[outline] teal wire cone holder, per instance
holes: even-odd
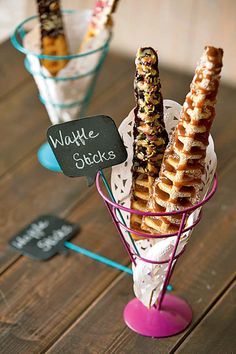
[[[14,47],[26,56],[24,62],[26,70],[32,75],[39,89],[39,99],[46,109],[52,124],[56,124],[60,123],[84,116],[92,97],[99,74],[109,49],[109,45],[111,38],[111,32],[105,31],[99,42],[96,42],[94,46],[81,53],[76,53],[79,48],[80,42],[88,26],[91,12],[87,10],[82,11],[64,10],[63,12],[67,38],[70,46],[70,29],[74,26],[68,24],[74,23],[79,23],[81,28],[78,31],[78,45],[74,51],[75,53],[65,56],[58,56],[44,55],[39,53],[40,49],[37,45],[33,46],[31,51],[24,44],[26,34],[37,30],[38,22],[38,16],[32,16],[26,19],[17,26],[11,38],[11,41]],[[44,143],[38,150],[38,160],[44,167],[52,171],[60,172],[61,170],[53,153],[48,143]],[[42,66],[40,62],[41,58],[54,61],[61,60],[68,60],[66,67],[61,70],[56,77],[51,76]],[[71,29],[71,36],[75,35]]]

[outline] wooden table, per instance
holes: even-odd
[[[232,353],[236,350],[235,321],[235,293],[234,273],[236,265],[235,248],[235,182],[236,90],[227,86],[221,86],[217,108],[217,116],[213,129],[218,159],[219,186],[217,194],[204,209],[204,218],[195,231],[185,253],[177,265],[172,281],[174,292],[187,299],[192,306],[194,314],[193,323],[185,332],[173,337],[159,340],[140,336],[134,333],[125,326],[122,316],[124,306],[133,296],[131,276],[73,252],[66,257],[59,255],[46,262],[34,261],[9,249],[7,242],[16,232],[38,215],[50,213],[64,217],[81,225],[81,231],[72,242],[126,265],[130,264],[110,218],[95,188],[87,188],[85,178],[72,179],[46,170],[39,165],[36,156],[37,149],[44,140],[49,121],[45,110],[38,100],[35,83],[23,67],[23,57],[7,42],[0,46],[0,117],[1,127],[0,150],[0,189],[1,211],[0,216],[1,278],[0,289],[1,311],[1,353],[77,353],[162,353]],[[88,114],[104,113],[111,116],[119,123],[134,105],[132,85],[134,68],[133,60],[111,52],[104,66]],[[164,96],[182,103],[189,88],[191,76],[160,68]]]

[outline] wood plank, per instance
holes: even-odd
[[[45,132],[48,126],[48,121],[47,114],[41,103],[39,101],[37,97],[37,90],[32,80],[29,80],[19,91],[13,95],[8,95],[6,99],[0,102],[1,119],[0,117],[2,132],[0,146],[1,151],[0,170],[0,176],[5,173],[24,157],[28,155],[33,149],[45,140]]]
[[[236,267],[236,261],[234,252],[235,234],[232,226],[235,220],[236,203],[233,172],[236,168],[235,160],[222,174],[218,193],[205,209],[203,220],[192,236],[186,252],[178,262],[175,273],[171,282],[175,289],[174,293],[187,299],[193,309],[194,316],[192,326],[185,332],[176,336],[160,340],[142,337],[134,333],[125,326],[122,317],[122,309],[132,296],[132,280],[126,277],[119,282],[99,301],[83,316],[76,321],[48,352],[49,353],[63,353],[69,348],[71,354],[86,351],[94,353],[137,353],[167,353],[180,342],[207,311],[213,302],[231,281]]]
[[[126,303],[133,298],[132,289],[132,278],[125,274],[124,274],[117,280],[117,278],[105,292],[105,296],[99,297],[77,321],[63,334],[59,341],[55,343],[53,347],[48,350],[46,354],[60,354],[69,352],[70,354],[79,353],[92,353],[100,354],[105,352],[109,345],[120,338],[123,333],[126,331],[126,336],[130,333],[126,330],[122,314]],[[145,353],[152,354],[148,351],[148,347],[144,350],[135,345],[131,345],[127,351],[124,346],[120,346],[116,353],[136,353]],[[150,338],[141,337],[141,340],[145,343],[151,340]],[[112,348],[109,347],[108,353],[112,353]]]
[[[236,103],[235,98],[236,92],[236,88],[233,89],[229,86],[222,85],[220,88],[216,108],[216,115],[215,120],[213,124],[212,131],[212,135],[214,139],[215,147],[216,152],[218,160],[218,171],[224,171],[226,165],[231,162],[234,158],[235,153],[233,148],[235,139],[232,130],[234,130],[235,124],[234,113],[236,109]]]
[[[175,352],[180,354],[191,353],[211,354],[220,353],[235,353],[236,343],[235,331],[236,325],[236,283],[234,283],[228,290],[195,329],[191,333],[183,343]]]
[[[9,336],[13,339],[9,341],[2,338],[2,342],[4,347],[4,351],[9,352],[14,346],[19,344],[20,350],[25,353],[28,351],[32,354],[32,342],[25,343],[25,332],[27,325],[24,329],[20,325],[20,332],[12,336],[10,327],[6,330],[7,325],[5,321],[9,316],[14,315],[16,307],[21,309],[19,316],[24,318],[23,322],[25,322],[25,316],[27,316],[27,311],[28,305],[31,309],[31,303],[27,304],[28,299],[21,308],[20,303],[15,307],[15,299],[9,285],[14,283],[17,288],[23,280],[25,294],[22,296],[20,289],[15,295],[21,303],[23,297],[31,297],[32,291],[32,285],[34,289],[37,284],[42,284],[46,281],[52,276],[50,283],[54,283],[55,273],[55,264],[56,258],[58,263],[62,277],[67,277],[70,284],[65,280],[59,280],[60,276],[56,274],[59,281],[59,288],[52,292],[56,295],[55,303],[59,306],[57,313],[64,318],[64,312],[60,310],[65,302],[66,305],[70,295],[65,293],[65,297],[61,303],[61,297],[60,293],[61,285],[60,281],[65,284],[65,288],[71,288],[72,283],[76,286],[76,290],[81,292],[81,299],[78,303],[78,296],[75,296],[74,289],[71,293],[71,299],[75,302],[75,312],[68,316],[63,323],[62,317],[53,324],[54,331],[50,330],[51,336],[44,335],[45,339],[40,346],[43,345],[45,348],[52,340],[52,344],[56,340],[58,335],[62,333],[64,329],[74,321],[79,313],[97,296],[97,291],[102,291],[118,272],[110,270],[104,266],[99,266],[107,274],[95,277],[95,282],[94,286],[91,279],[87,272],[88,267],[85,263],[85,268],[80,266],[79,271],[74,273],[79,277],[76,281],[70,274],[72,268],[79,267],[73,264],[74,260],[78,260],[81,256],[75,255],[65,259],[69,261],[68,272],[66,270],[67,266],[64,260],[62,265],[60,257],[56,257],[53,261],[46,264],[41,264],[22,257],[18,262],[13,264],[4,274],[2,278],[1,290],[5,300],[3,303],[4,308],[7,300],[7,311],[10,312],[3,317],[5,325],[3,325],[6,338]],[[47,204],[50,199],[52,209],[58,214],[61,214],[61,210],[56,210],[57,201],[56,197],[60,195],[63,205],[62,209],[68,205],[74,204],[71,199],[67,205],[65,200],[65,196],[61,196],[58,190],[55,192],[54,196],[50,196],[50,190],[54,190],[52,186],[55,182],[55,176],[60,177],[42,169],[39,173],[32,162],[33,158],[31,156],[18,166],[19,171],[14,169],[15,180],[11,174],[7,174],[5,178],[10,180],[6,182],[6,186],[9,186],[9,190],[2,188],[8,200],[15,198],[14,202],[16,206],[13,212],[17,213],[18,218],[13,217],[14,222],[9,224],[10,228],[19,227],[23,216],[31,217],[36,207],[38,213],[41,208],[46,212],[49,206]],[[79,236],[80,244],[112,258],[111,245],[110,241],[114,242],[114,236],[113,238],[107,233],[106,222],[100,215],[97,209],[99,204],[94,197],[90,200],[87,196],[86,205],[93,205],[94,209],[91,216],[83,204],[79,205],[79,209],[73,218],[73,213],[69,219],[77,221],[80,220],[83,226],[83,214],[85,218],[84,225],[84,237]],[[40,327],[40,323],[44,324],[46,331],[47,325],[53,315],[51,311],[48,317],[42,318],[36,323],[34,319],[30,322],[28,328],[32,330],[32,324],[36,331],[35,335],[40,332],[36,328]],[[116,237],[117,247],[120,250],[114,250],[114,259],[127,261],[127,257]],[[118,107],[114,106],[115,111],[122,117],[127,111],[127,100],[123,99]],[[98,249],[94,248],[94,235],[98,232],[103,241],[98,243]],[[43,302],[46,307],[43,311],[40,307],[37,316],[39,319],[41,313],[47,314],[46,309],[48,305],[44,296]],[[107,214],[99,197],[95,194],[102,206],[100,210],[105,217],[110,222],[109,216]],[[126,97],[127,86],[123,92],[123,85],[121,92],[116,91],[120,97]],[[99,267],[97,264],[91,261],[93,265],[93,270],[90,275],[94,277],[94,270],[98,271]],[[32,265],[35,269],[30,272],[32,278],[24,282],[25,276],[27,279],[29,270]],[[83,291],[87,286],[90,293],[85,301]],[[34,199],[40,198],[34,206],[30,205],[30,199]],[[77,287],[78,279],[83,283],[83,288]],[[69,197],[76,198],[78,197],[72,190]],[[59,176],[69,185],[71,185],[65,177]],[[46,184],[43,183],[45,173],[47,175]],[[42,191],[47,194],[47,198],[39,193]],[[42,274],[42,266],[46,272],[43,277]],[[35,351],[38,352],[39,348],[34,344]],[[82,183],[82,190],[88,191]],[[37,292],[35,302],[38,303],[38,294]],[[58,185],[58,189],[63,189],[64,186]],[[10,195],[12,189],[15,191],[14,195]],[[19,270],[22,275],[15,275]],[[5,230],[4,234],[8,235],[9,231]],[[81,194],[80,201],[82,203],[83,196]],[[7,215],[9,215],[9,208],[7,207]],[[19,284],[16,286],[16,280],[19,280]],[[45,283],[45,289],[50,288]],[[48,175],[52,183],[48,182]],[[52,312],[56,308],[52,305]],[[23,196],[23,200],[20,200],[20,195]],[[112,114],[112,106],[109,109]],[[11,182],[15,188],[11,188]],[[85,276],[88,282],[83,280]],[[95,293],[91,291],[91,285]],[[15,341],[16,337],[21,339]],[[52,293],[50,289],[46,291]],[[12,313],[11,308],[15,309]],[[29,180],[28,185],[27,175]],[[50,268],[52,263],[53,268]],[[3,282],[6,278],[6,283]],[[22,186],[20,181],[23,182]],[[10,295],[7,291],[8,288]],[[30,189],[31,193],[28,192]]]
[[[5,173],[17,163],[45,140],[46,130],[50,123],[45,109],[38,99],[37,89],[33,79],[29,78],[29,80],[20,86],[19,89],[6,96],[4,100],[0,101],[0,109],[1,113],[0,120],[2,131],[0,145],[1,156],[0,163],[0,175]],[[104,91],[109,89],[109,87],[113,87],[117,84],[119,87],[119,78],[124,76],[124,72],[128,71],[131,65],[131,61],[112,53],[108,57],[101,72],[95,92],[94,98],[91,103],[88,114],[97,114],[97,104],[104,95]],[[15,71],[10,67],[11,61],[5,72],[10,72]],[[20,66],[22,67],[22,63],[16,61],[14,68]],[[104,108],[99,103],[99,108],[102,112]],[[103,105],[108,103],[103,99]]]
[[[172,347],[177,345],[192,329],[195,324],[208,310],[212,303],[232,280],[236,266],[236,261],[232,245],[235,244],[235,232],[233,226],[235,222],[236,214],[236,202],[234,186],[234,176],[236,168],[235,160],[229,167],[225,169],[219,179],[219,188],[217,193],[213,200],[204,208],[203,220],[196,229],[191,239],[185,254],[178,262],[175,273],[171,282],[176,290],[177,294],[186,298],[193,308],[193,321],[192,325],[185,333],[166,339],[159,341],[144,341],[142,337],[137,336],[126,329],[112,346],[112,351],[108,346],[107,353],[117,353],[125,348],[124,353],[128,353],[131,348],[140,348],[140,353],[145,349],[149,353],[168,353]]]
[[[0,100],[5,99],[7,95],[14,91],[20,93],[20,86],[29,80],[30,76],[25,69],[23,63],[24,55],[18,52],[12,45],[8,39],[5,43],[1,43],[0,50],[1,53],[0,58]]]
[[[25,353],[34,351],[33,345],[36,337],[36,353],[50,347],[59,337],[94,300],[107,286],[117,276],[118,272],[105,270],[102,276],[100,272],[100,266],[96,264],[92,266],[87,282],[84,275],[87,271],[86,267],[82,267],[78,275],[71,275],[71,269],[75,264],[71,257],[75,260],[83,256],[72,255],[62,262],[60,256],[45,264],[37,263],[22,258],[5,272],[4,279],[4,290],[3,294],[9,306],[4,318],[4,344],[9,352],[18,349]],[[8,219],[7,224],[9,228],[4,228],[5,219],[2,219],[3,242],[12,234],[11,230],[18,229],[26,218],[30,220],[32,215],[50,210],[59,214],[68,214],[72,220],[79,221],[81,216],[84,227],[85,233],[77,238],[80,245],[99,251],[109,257],[113,256],[109,248],[102,248],[109,246],[108,231],[112,225],[108,226],[109,218],[105,222],[100,211],[107,215],[105,209],[97,204],[96,199],[81,195],[80,204],[71,215],[71,211],[77,198],[76,186],[70,189],[68,180],[61,176],[65,182],[59,183],[55,175],[38,167],[34,156],[29,156],[4,177],[1,189],[4,197],[2,201],[7,200],[7,193],[13,199],[2,212]],[[132,80],[132,75],[124,75],[125,79],[118,82],[119,89],[116,84],[112,86],[107,95],[102,95],[96,102],[96,106],[91,105],[90,109],[103,112],[119,119],[124,117],[133,105]],[[177,85],[173,84],[173,76],[169,72],[169,84],[164,90],[173,94],[172,98],[184,96],[181,79],[188,81],[187,77],[180,74],[175,76],[178,81]],[[228,198],[223,210],[229,210],[232,197],[230,184],[225,184],[227,198]],[[117,250],[120,245],[118,241],[114,258],[118,261],[127,261],[126,255]],[[98,206],[94,211],[94,218],[90,221],[91,215],[84,209],[85,201],[91,206]],[[215,203],[214,208],[209,208],[208,215],[210,222],[214,221],[213,211],[218,207]],[[97,247],[95,240],[96,232],[103,239],[99,249],[92,247]],[[230,165],[231,148],[226,148],[225,155],[228,160],[227,165]],[[223,146],[226,138],[220,140],[221,156],[224,156]],[[189,284],[185,284],[184,288],[179,290],[187,294]],[[232,142],[232,124],[227,132]],[[92,278],[97,269],[99,269],[97,278],[93,283]],[[78,279],[85,288],[77,290]],[[84,299],[84,290],[89,291],[88,300]],[[224,225],[227,229],[230,216],[224,220]],[[85,189],[85,185],[74,181],[79,184],[79,190]],[[200,234],[206,233],[207,227],[206,223]],[[46,309],[51,306],[56,315],[50,310],[46,315]],[[224,128],[219,133],[217,129],[218,137],[224,134]],[[212,259],[219,250],[213,249]],[[15,293],[12,288],[12,283],[18,289]],[[32,291],[34,295],[31,303],[29,298]],[[218,232],[218,224],[211,232]],[[114,338],[113,333],[116,329],[111,327],[111,334]],[[21,292],[21,281],[23,281],[24,286]],[[105,342],[106,348],[112,343]],[[60,192],[65,188],[65,196]],[[87,218],[83,216],[83,212],[87,212]],[[81,265],[76,263],[76,271]],[[113,230],[113,243],[116,234]],[[57,266],[61,268],[58,274]],[[43,290],[37,287],[41,284]],[[24,305],[20,308],[22,299]],[[211,235],[207,234],[207,241]],[[129,284],[131,290],[131,282],[129,278]],[[17,323],[15,327],[10,323]],[[232,112],[229,119],[231,123]],[[49,175],[53,177],[48,181]],[[42,192],[48,197],[43,197]],[[34,172],[40,168],[40,172]],[[205,271],[204,267],[200,271]],[[27,301],[23,301],[26,296]],[[58,275],[59,279],[55,279]]]
[[[76,319],[112,281],[120,272],[76,253],[71,253],[69,257],[57,256],[51,261],[39,263],[23,257],[6,271],[1,278],[1,295],[2,299],[1,310],[1,353],[10,353],[14,351],[18,353],[40,353],[53,343]],[[80,223],[82,230],[80,234],[74,241],[81,246],[120,262],[127,263],[127,256],[122,247],[100,197],[97,193],[92,193],[83,201],[79,202],[69,219]]]
[[[88,193],[88,189],[86,185],[85,179],[69,179],[59,174],[56,174],[46,170],[38,164],[35,149],[33,152],[19,164],[9,173],[4,176],[0,181],[0,189],[1,207],[2,211],[0,214],[0,231],[2,236],[0,239],[0,268],[2,272],[13,262],[19,257],[7,248],[6,242],[15,233],[39,214],[53,212],[62,215],[84,194]],[[123,81],[113,86],[115,91],[122,99],[118,107],[114,104],[112,99],[110,102],[103,101],[107,108],[109,115],[114,116],[116,112],[117,117],[124,117],[130,106],[129,96],[126,94],[129,84],[128,82],[124,90]],[[97,110],[95,103],[91,109]]]
[[[0,181],[1,191],[2,211],[0,219],[0,230],[2,234],[0,242],[0,250],[1,270],[4,271],[16,258],[15,254],[10,250],[6,249],[6,240],[37,215],[45,211],[52,212],[63,211],[63,202],[66,211],[69,206],[78,197],[74,192],[76,183],[68,184],[67,179],[63,182],[50,172],[43,169],[36,161],[36,148],[44,139],[45,131],[48,125],[48,121],[46,113],[36,97],[36,88],[33,82],[29,82],[21,90],[18,96],[9,96],[0,107],[2,113],[1,117],[2,127],[1,152],[3,157],[1,159],[1,173],[5,172],[10,168],[14,169]],[[111,55],[110,59],[106,68],[101,76],[101,82],[98,86],[98,97],[112,83],[106,79],[106,74],[110,75],[114,70],[113,63],[118,69],[112,78],[116,79],[129,67],[126,61],[121,57]],[[122,117],[128,108],[122,104],[116,112],[121,112]],[[97,113],[96,102],[91,106],[89,114],[93,114]],[[49,187],[49,189],[46,199],[43,191]],[[30,201],[33,199],[36,201],[33,208]],[[21,161],[26,155],[27,157],[23,164]],[[56,198],[56,193],[60,194],[60,199]],[[111,107],[110,114],[113,115],[113,111]],[[84,183],[82,183],[82,190],[84,190]],[[78,194],[82,191],[78,188]],[[37,189],[40,184],[41,190]],[[18,161],[21,165],[16,165]],[[115,86],[119,86],[119,82]],[[122,92],[118,94],[122,96]]]
[[[1,235],[0,244],[0,268],[2,273],[13,262],[19,257],[19,254],[12,251],[8,248],[7,241],[12,236],[28,223],[40,214],[49,213],[55,213],[63,216],[67,209],[71,208],[78,198],[78,196],[84,193],[85,182],[72,179],[68,184],[68,179],[61,174],[51,173],[39,166],[35,155],[22,163],[13,173],[0,180],[0,195],[1,201],[0,231]]]

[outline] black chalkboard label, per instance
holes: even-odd
[[[52,215],[43,215],[34,220],[9,241],[10,246],[22,254],[30,257],[34,259],[42,260],[46,260],[58,253],[66,253],[66,249],[64,246],[64,242],[70,239],[77,233],[79,229],[78,225],[73,224],[65,220]]]
[[[90,187],[94,182],[96,174],[99,170],[105,168],[122,163],[127,159],[127,153],[125,147],[114,122],[110,117],[102,115],[98,115],[96,116],[88,117],[64,123],[51,126],[48,130],[47,135],[48,140],[51,147],[64,174],[71,177],[87,176],[88,184]]]

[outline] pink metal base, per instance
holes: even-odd
[[[175,335],[181,332],[188,327],[192,320],[192,311],[190,306],[182,299],[176,296],[168,294],[165,294],[160,311],[157,310],[157,308],[153,307],[149,309],[147,308],[136,298],[130,301],[126,306],[123,314],[124,320],[128,327],[134,331],[140,334],[145,336],[161,338],[162,337],[167,337]]]

